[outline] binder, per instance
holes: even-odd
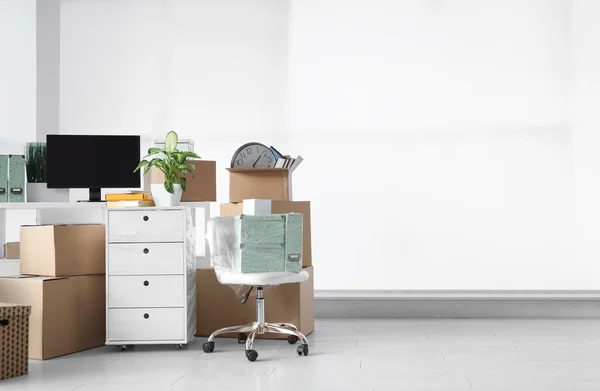
[[[8,202],[8,155],[0,155],[0,202]]]
[[[24,155],[9,155],[8,160],[8,202],[25,202],[25,159]]]

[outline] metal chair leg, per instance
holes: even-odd
[[[256,328],[253,328],[247,338],[245,343],[246,349],[246,351],[252,350],[253,346],[254,339],[256,335],[258,332],[258,327],[254,327]]]
[[[277,333],[296,336],[297,337],[301,340],[303,344],[308,345],[308,341],[306,337],[301,332],[296,329],[294,329],[286,328],[270,324],[268,325],[267,326],[267,332],[273,333]]]
[[[230,333],[247,333],[252,331],[253,329],[253,324],[248,324],[244,325],[241,325],[228,327],[220,329],[214,332],[209,336],[208,341],[209,342],[213,342],[214,338],[220,335]]]
[[[267,327],[269,325],[271,325],[279,327],[283,327],[288,328],[294,330],[298,330],[296,326],[294,324],[288,323],[267,323]]]

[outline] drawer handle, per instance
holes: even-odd
[[[144,316],[145,319],[148,319],[149,318],[149,314],[147,313],[145,313]]]
[[[149,249],[148,248],[144,248],[143,252],[145,253],[143,254],[148,254],[149,253]]]
[[[143,217],[144,222],[145,221],[148,221],[149,219],[149,218],[147,215]]]
[[[143,284],[145,285],[143,286],[148,286],[149,284],[150,283],[146,280],[146,282],[145,280]]]

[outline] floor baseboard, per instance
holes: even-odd
[[[600,291],[315,291],[315,316],[323,318],[521,318],[525,319],[538,318],[600,318]]]

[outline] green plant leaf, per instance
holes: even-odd
[[[169,180],[165,180],[164,186],[168,193],[169,192],[170,194],[174,194],[173,182],[172,182]]]
[[[186,187],[187,183],[185,182],[187,182],[185,178],[181,178],[183,179],[180,179],[180,183],[182,190],[183,191],[185,192],[186,191]]]
[[[141,160],[143,161],[140,161],[136,168],[135,168],[133,172],[137,172],[139,170],[143,167],[149,164],[150,163],[146,160]]]
[[[178,136],[176,132],[172,131],[170,131],[167,135],[165,141],[165,150],[168,152],[172,152],[176,151],[176,149],[178,142]]]
[[[194,163],[190,161],[188,163],[189,167],[191,167],[191,169],[195,170],[196,166],[195,163]]]
[[[175,156],[175,160],[177,163],[178,164],[183,164],[185,162],[186,158],[183,154],[182,152],[178,152]]]
[[[164,151],[163,149],[155,147],[153,147],[148,149],[148,155],[151,155],[159,153]]]
[[[201,159],[201,157],[194,152],[191,152],[188,151],[184,152],[180,152],[187,158],[192,158]]]

